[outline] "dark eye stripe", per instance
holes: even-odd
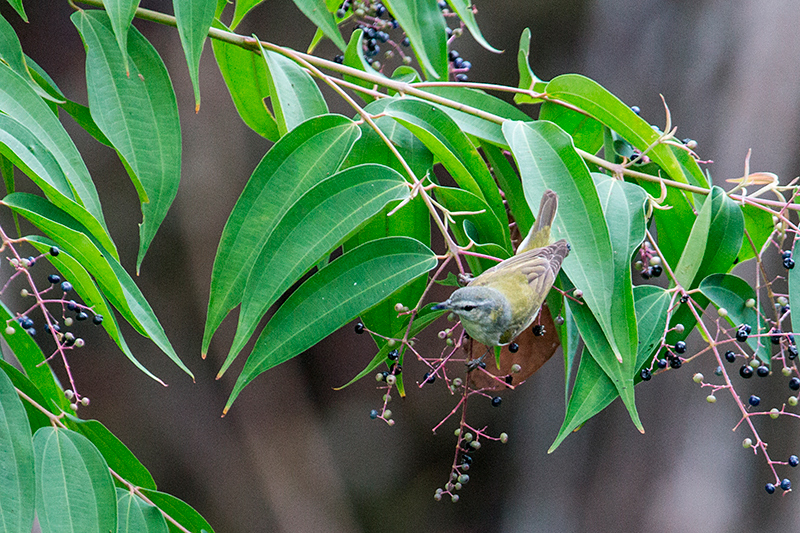
[[[468,305],[466,306],[464,306],[463,309],[465,311],[470,311],[474,309],[475,307],[476,306]]]

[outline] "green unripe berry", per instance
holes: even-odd
[[[658,256],[654,256],[650,258],[649,263],[652,266],[660,265],[662,262],[660,257]]]
[[[78,408],[78,404],[76,403],[70,403],[70,407],[73,411],[77,411]]]
[[[64,319],[64,322],[65,326],[69,327],[72,326],[73,322],[73,319],[70,317],[68,317]]]
[[[455,343],[453,339],[451,338],[447,338],[445,341],[446,345],[449,346],[453,347]]]
[[[384,379],[384,377],[382,373],[380,372],[378,372],[375,376],[376,381],[379,382],[383,381]]]
[[[394,385],[396,382],[396,376],[392,374],[391,374],[386,377],[386,381],[388,385]]]
[[[10,325],[5,328],[5,333],[6,335],[10,335],[14,334],[15,330],[13,327],[13,326]]]
[[[573,292],[573,297],[577,298],[578,299],[582,298],[583,295],[583,291],[579,289],[575,289]]]
[[[726,317],[728,314],[728,312],[726,308],[720,307],[717,312],[720,317]]]
[[[464,435],[464,439],[466,442],[470,442],[473,440],[474,436],[472,433],[469,432]]]
[[[24,298],[30,295],[28,290],[23,288],[20,292],[20,296]]]
[[[511,373],[519,373],[521,370],[521,366],[518,364],[514,364],[511,368]]]
[[[452,503],[456,503],[460,500],[459,495],[455,494],[451,496],[451,499]]]
[[[785,306],[789,304],[788,300],[785,296],[781,296],[777,298],[778,303],[782,306]]]
[[[717,401],[716,397],[712,394],[711,394],[706,397],[707,402],[712,404],[716,402]]]
[[[776,419],[779,417],[780,413],[780,411],[776,408],[772,408],[770,411],[770,415],[769,415],[772,419]]]
[[[753,443],[751,439],[749,438],[745,438],[742,444],[745,449],[752,447]]]
[[[500,442],[504,444],[508,442],[508,438],[509,438],[507,433],[504,432],[499,435]]]
[[[462,474],[458,476],[458,483],[465,484],[469,482],[469,475],[465,474]]]
[[[390,339],[387,341],[387,345],[390,347],[394,347],[397,343],[398,342],[394,339]]]
[[[383,414],[384,418],[388,419],[392,418],[392,414],[391,410],[386,409]]]
[[[797,406],[798,402],[798,398],[795,396],[790,396],[788,399],[787,403],[791,406]]]
[[[702,383],[704,379],[704,377],[702,373],[697,373],[693,375],[693,378],[692,378],[695,383]]]
[[[635,270],[640,271],[643,269],[643,265],[642,261],[636,261],[634,264],[634,268]]]
[[[473,449],[478,450],[481,446],[480,442],[476,441],[474,441],[470,443],[470,445]]]
[[[459,428],[454,431],[454,434],[457,438],[460,435],[461,431],[461,429]]]
[[[685,331],[685,327],[681,322],[674,327],[674,330],[678,333],[682,333]]]
[[[392,401],[392,397],[387,393],[388,394],[384,394],[382,398],[386,403],[388,403]]]
[[[452,312],[447,315],[447,320],[450,322],[454,322],[456,321],[456,317],[455,313],[452,313]]]
[[[751,298],[745,301],[745,307],[750,308],[754,308],[756,303],[755,299]]]
[[[458,482],[457,481],[454,485],[454,487],[456,491],[461,490],[462,486],[463,487],[462,483]]]
[[[394,308],[396,312],[401,312],[403,308],[403,304],[398,302],[398,303],[395,304]]]
[[[750,366],[755,369],[756,368],[757,368],[762,365],[761,364],[758,360],[758,359],[755,358],[749,362],[749,366]]]
[[[434,500],[437,501],[437,502],[442,500],[442,494],[438,492],[434,494]],[[440,490],[442,489],[437,489],[437,491]]]
[[[792,369],[789,367],[786,367],[782,368],[782,373],[785,377],[789,377],[792,373]]]
[[[395,425],[395,421],[394,419],[390,419],[388,420],[387,421],[387,425],[391,426]]]
[[[69,400],[71,400],[73,399],[75,395],[73,391],[70,389],[68,389],[64,391],[64,393],[65,397]]]
[[[406,66],[407,65],[411,64],[412,60],[411,56],[407,55],[406,54],[403,58],[403,62]]]

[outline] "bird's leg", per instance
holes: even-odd
[[[477,359],[473,359],[467,362],[466,361],[467,370],[467,374],[475,369],[482,363],[486,356],[491,351],[488,349],[482,356]]]

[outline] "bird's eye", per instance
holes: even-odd
[[[468,305],[463,307],[463,310],[468,312],[473,310],[475,307],[476,306]]]

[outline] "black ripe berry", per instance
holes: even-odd
[[[649,381],[652,377],[652,373],[650,369],[646,368],[645,368],[643,369],[642,369],[640,374],[643,381]]]
[[[536,336],[543,336],[546,332],[544,325],[540,324],[538,324],[532,327],[532,333]]]
[[[800,462],[800,457],[799,459],[797,455],[791,455],[788,460],[788,464],[792,467],[797,467]]]
[[[798,350],[796,346],[792,345],[790,345],[787,349],[788,354],[787,356],[790,360],[794,360],[798,355]]]
[[[791,482],[790,480],[785,478],[781,481],[780,486],[782,490],[787,491],[791,489]]]
[[[674,351],[679,354],[681,354],[685,353],[686,349],[686,345],[684,341],[679,341],[675,344],[674,349]]]
[[[788,250],[784,250],[781,255],[783,259],[792,257],[792,251]]]
[[[764,365],[760,365],[756,370],[757,375],[760,377],[765,377],[769,376],[770,372],[769,368]]]
[[[423,383],[431,383],[435,382],[436,377],[435,375],[428,372],[426,372],[424,376]]]
[[[77,304],[74,300],[70,300],[67,304],[67,309],[71,311],[75,311],[78,307],[77,308]]]
[[[741,377],[746,379],[751,378],[753,374],[753,370],[751,366],[749,364],[745,364],[740,368],[739,372]],[[800,379],[799,381],[798,379],[799,383],[800,385]]]
[[[674,369],[679,369],[682,365],[682,360],[678,357],[672,357],[669,362],[671,368]]]
[[[509,352],[514,353],[515,353],[519,350],[519,346],[517,343],[513,342],[509,344],[508,347]]]
[[[335,63],[342,64],[344,63],[344,56],[340,54],[336,55],[335,55],[333,59]]]
[[[54,246],[52,246],[49,251],[49,254],[54,257],[59,255],[60,251],[58,247]]]
[[[748,337],[748,333],[740,327],[741,328],[737,329],[736,336],[736,340],[739,342],[744,342],[746,341]]]
[[[635,105],[630,107],[630,109],[637,115],[639,115],[641,111],[639,107]]]
[[[500,396],[496,396],[491,399],[491,405],[494,407],[499,407],[502,401],[502,399]]]
[[[410,46],[410,41],[408,37],[405,37],[401,42],[402,46],[406,47]]]
[[[75,315],[76,320],[81,321],[88,319],[88,314],[82,310]]]
[[[689,296],[687,295],[682,295],[680,299],[680,303],[687,303],[689,299]]]
[[[479,367],[483,369],[487,368],[486,367],[486,362],[484,361],[480,361],[478,364]]]
[[[55,274],[50,274],[48,277],[48,281],[52,284],[57,284],[61,282],[61,279],[59,275]]]
[[[800,378],[796,377],[794,377],[790,379],[789,383],[789,387],[790,389],[795,391],[800,390]]]
[[[662,266],[660,265],[655,265],[651,267],[651,272],[653,277],[658,277],[662,274],[663,270]]]
[[[776,345],[780,344],[781,336],[781,332],[782,333],[780,329],[776,329],[771,336],[771,341],[773,345]]]
[[[657,361],[657,365],[659,369],[664,369],[666,368],[668,364],[666,359],[662,358]]]
[[[92,321],[95,325],[99,325],[102,324],[103,320],[103,316],[98,314],[95,314],[92,319]]]
[[[468,77],[467,75],[463,73],[460,73],[455,76],[456,81],[460,82],[464,82],[468,81]]]
[[[759,397],[755,395],[751,395],[748,401],[750,405],[755,407],[759,405],[761,400],[760,397]]]
[[[363,324],[364,323],[359,322],[355,325],[354,330],[356,334],[363,334],[365,328]]]
[[[795,264],[794,260],[790,257],[783,259],[783,266],[787,269],[793,269]]]
[[[64,293],[65,293],[69,292],[73,290],[73,287],[71,283],[67,281],[65,281],[61,283],[61,288]]]
[[[734,352],[730,350],[726,352],[724,356],[726,360],[730,363],[736,362],[735,361],[736,357]]]
[[[454,50],[450,50],[448,54],[448,60],[451,62],[455,61],[456,58],[460,57],[460,55],[458,51]]]
[[[765,489],[768,494],[772,494],[774,493],[776,489],[775,485],[771,483],[767,483],[765,486]]]
[[[388,359],[395,361],[398,360],[399,356],[399,351],[395,349],[390,351],[387,355]]]

